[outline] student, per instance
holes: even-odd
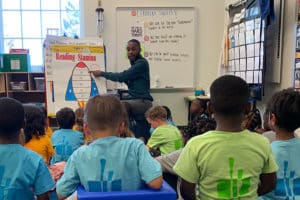
[[[37,153],[42,156],[46,164],[49,165],[50,161],[50,159],[54,154],[54,150],[49,137],[45,134],[45,129],[46,121],[44,113],[40,108],[34,105],[24,105],[25,114],[25,118],[26,122],[24,130],[25,134],[25,147]]]
[[[206,117],[208,115],[207,110],[207,101],[208,103],[209,99],[201,99],[198,98],[194,99],[191,103],[190,110],[191,120],[192,122],[194,118],[200,116],[202,118]]]
[[[83,121],[84,113],[84,109],[80,107],[81,108],[77,108],[74,113],[75,113],[75,123],[73,127],[73,130],[76,130],[83,133]]]
[[[259,130],[259,134],[260,133],[264,136],[268,138],[270,143],[272,143],[274,140],[275,142],[276,134],[273,130],[272,131],[269,125],[269,117],[270,113],[268,109],[266,109],[263,115],[263,128]]]
[[[44,200],[49,199],[48,192],[55,184],[52,179],[48,170],[48,169],[41,156],[32,151],[25,148],[20,145],[19,136],[24,125],[24,109],[21,103],[14,99],[5,97],[1,97],[0,100],[0,155],[1,160],[0,165],[0,176],[1,186],[0,199],[5,200],[19,199],[26,200],[31,200],[36,198],[38,200]]]
[[[190,108],[190,112],[192,117],[192,120],[188,123],[187,127],[183,128],[182,132],[183,136],[184,144],[191,138],[202,133],[203,133],[202,127],[203,121],[208,121],[209,123],[207,124],[214,124],[212,128],[209,130],[214,130],[216,125],[215,126],[215,121],[210,115],[208,112],[207,107],[207,103],[210,101],[207,99],[198,99],[198,98],[193,100]]]
[[[45,117],[46,122],[45,127],[45,132],[46,136],[48,136],[51,140],[51,137],[53,133],[53,131],[50,125],[50,121],[49,120],[47,111],[45,107],[42,107],[43,112]]]
[[[162,167],[164,180],[170,184],[177,192],[178,196],[178,199],[181,199],[180,190],[178,186],[180,181],[177,176],[173,169],[174,166],[180,155],[182,151],[182,149],[180,149],[173,152],[155,158],[161,165]],[[189,136],[193,137],[197,135],[200,135],[206,132],[211,130],[215,130],[216,126],[216,124],[215,120],[209,117],[205,118],[200,118],[195,125],[196,127],[192,130],[198,130]]]
[[[268,104],[269,116],[269,124],[271,128],[276,134],[276,140],[271,143],[271,147],[275,157],[275,159],[279,168],[277,172],[277,182],[275,190],[261,197],[261,199],[267,200],[280,199],[284,200],[289,199],[300,199],[300,139],[294,137],[294,132],[300,125],[300,93],[291,89],[285,89],[274,94]]]
[[[244,131],[241,126],[245,114],[250,111],[250,105],[248,104],[249,92],[249,88],[246,82],[237,76],[226,75],[218,78],[213,82],[210,88],[211,97],[210,102],[209,109],[213,114],[217,124],[216,130],[194,137],[187,143],[173,169],[182,178],[181,187],[181,192],[184,199],[196,199],[195,188],[197,183],[199,191],[198,197],[202,200],[209,199],[244,199],[251,200],[257,199],[257,196],[269,192],[275,187],[277,166],[273,157],[268,140],[261,135],[253,133],[246,129]]]
[[[178,128],[168,124],[167,117],[167,112],[165,108],[161,106],[155,106],[151,108],[145,113],[147,120],[155,130],[154,131],[149,140],[147,144],[151,152],[151,148],[158,148],[160,152],[162,155],[167,154],[179,149],[183,146],[182,136]]]
[[[170,111],[169,107],[165,106],[161,106],[167,111],[167,118],[168,124],[172,125],[176,127],[177,127],[175,123],[173,122],[171,110]],[[150,135],[153,133],[154,129],[155,128],[151,127],[149,133],[150,131]]]
[[[159,189],[162,184],[161,168],[158,162],[153,159],[148,152],[143,142],[135,138],[118,138],[120,129],[124,127],[122,114],[124,108],[121,103],[117,98],[110,96],[98,96],[91,97],[87,103],[85,110],[85,114],[89,130],[94,141],[87,146],[83,146],[73,153],[67,162],[62,178],[58,180],[57,187],[57,192],[61,199],[69,196],[76,190],[78,185],[82,184],[87,191],[112,191],[135,190],[142,189],[145,182],[150,188]]]
[[[124,138],[130,137],[133,138],[135,137],[134,133],[130,130],[129,125],[128,114],[126,108],[123,109],[122,117],[123,115],[123,119],[122,126],[123,128],[120,129],[120,132],[119,137]],[[144,142],[143,139],[142,141]]]
[[[163,155],[155,158],[157,159],[155,160],[159,161],[162,166],[163,172],[167,172],[173,174],[177,174],[173,171],[173,167],[178,159],[178,158],[182,151],[182,149],[178,149],[180,150],[177,150],[168,154]],[[208,118],[200,118],[195,125],[195,128],[192,130],[197,130],[190,135],[192,137],[203,134],[204,133],[211,130],[215,130],[216,126],[216,124],[215,120],[210,117],[206,117]]]
[[[260,115],[260,111],[256,108],[254,108],[249,114],[248,113],[242,123],[242,128],[244,129],[248,129],[250,131],[259,133],[259,131],[261,128],[262,124],[262,120]]]
[[[80,131],[71,130],[75,123],[75,116],[74,111],[70,108],[66,107],[61,109],[56,113],[56,119],[58,123],[60,129],[55,131],[52,136],[51,139],[52,144],[55,150],[55,154],[52,158],[51,160],[51,164],[55,164],[55,163],[63,161],[67,161],[71,154],[79,147],[84,144],[83,135]]]

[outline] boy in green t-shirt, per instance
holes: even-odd
[[[170,153],[183,147],[183,143],[182,136],[178,128],[172,125],[168,124],[167,117],[167,112],[165,108],[161,106],[157,106],[150,108],[145,114],[147,120],[151,125],[151,127],[155,129],[152,134],[149,140],[148,139],[147,147],[150,148],[159,148],[160,151],[162,155]]]
[[[209,109],[213,114],[217,124],[216,130],[194,137],[188,142],[173,169],[182,179],[181,188],[182,196],[186,199],[196,199],[195,186],[198,185],[199,193],[197,197],[202,200],[221,199],[242,199],[253,200],[259,198],[257,197],[270,191],[275,187],[277,166],[273,157],[268,140],[261,135],[251,132],[247,129],[243,130],[241,125],[245,116],[250,110],[250,104],[248,103],[249,93],[249,88],[246,82],[237,76],[225,75],[215,80],[210,87],[210,92],[211,96],[210,100]]]

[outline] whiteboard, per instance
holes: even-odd
[[[46,95],[46,107],[49,116],[55,115],[57,111],[64,107],[69,107],[74,110],[79,107],[83,107],[90,97],[99,94],[103,94],[107,92],[106,87],[106,82],[102,79],[93,77],[89,72],[91,70],[105,70],[104,50],[102,38],[86,38],[77,39],[55,36],[47,36],[44,42],[44,52]]]
[[[117,31],[117,70],[122,71],[130,67],[128,58],[127,60],[126,49],[127,41],[131,39],[136,39],[141,42],[142,50],[142,55],[148,60],[150,68],[151,88],[159,88],[172,87],[177,88],[194,87],[195,49],[196,13],[194,7],[116,7]]]

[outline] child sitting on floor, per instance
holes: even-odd
[[[81,147],[73,153],[67,162],[62,178],[57,181],[57,192],[60,198],[65,198],[72,194],[81,183],[87,191],[94,192],[118,191],[129,190],[137,190],[143,188],[145,182],[150,188],[159,189],[162,185],[162,176],[161,168],[158,162],[151,157],[143,142],[135,138],[120,138],[119,133],[124,127],[123,106],[119,100],[112,96],[98,96],[91,97],[86,105],[84,116],[90,133],[93,140],[91,144]]]
[[[273,157],[268,140],[263,136],[242,128],[241,124],[244,118],[244,115],[250,111],[250,104],[247,102],[250,95],[248,84],[238,76],[226,75],[218,78],[213,82],[210,88],[210,102],[209,109],[217,123],[216,130],[207,132],[201,135],[194,137],[188,141],[173,169],[182,179],[181,186],[181,193],[184,199],[196,199],[196,185],[199,187],[197,197],[202,200],[209,199],[243,199],[252,200],[257,199],[258,196],[272,191],[275,186],[277,166]]]
[[[171,110],[170,111],[169,107],[165,106],[161,106],[166,110],[167,114],[167,120],[168,124],[172,125],[176,127],[177,127],[175,123],[173,122]],[[153,126],[152,128],[151,126],[149,133],[150,131],[150,134],[151,136],[154,130]]]
[[[24,126],[24,109],[21,103],[14,99],[5,97],[1,97],[0,100],[0,154],[1,161],[0,166],[0,178],[1,184],[0,195],[0,199],[11,200],[30,200],[34,199],[41,200],[49,199],[48,193],[55,184],[51,177],[47,167],[44,161],[40,155],[20,145],[20,140],[19,136]]]
[[[72,129],[72,128],[75,123],[75,116],[74,111],[70,108],[66,107],[61,109],[56,113],[56,118],[60,129],[55,131],[51,137],[51,141],[53,146],[55,150],[55,154],[52,158],[51,160],[51,164],[55,164],[55,163],[63,161],[67,161],[71,154],[78,148],[82,145],[84,144],[84,139],[83,141],[84,136],[81,132],[73,130]]]
[[[46,121],[44,113],[41,108],[38,107],[34,105],[32,105],[26,104],[28,105],[24,105],[25,114],[25,118],[26,122],[24,131],[25,133],[25,147],[34,151],[43,157],[44,161],[48,166],[50,162],[50,158],[54,155],[54,150],[49,137],[45,134],[45,129]]]
[[[167,121],[167,111],[161,106],[155,106],[151,108],[145,113],[145,115],[147,120],[155,130],[149,139],[147,143],[147,145],[150,149],[151,152],[151,148],[158,148],[160,152],[162,155],[170,153],[179,149],[183,146],[183,142],[181,133],[178,128],[172,125],[169,125]],[[155,155],[153,156],[157,156],[159,155]]]
[[[288,199],[300,199],[300,139],[295,137],[294,132],[300,125],[300,93],[291,89],[286,89],[279,92],[275,93],[271,99],[268,104],[269,118],[269,124],[271,129],[276,133],[275,140],[271,144],[272,151],[275,157],[275,159],[279,168],[277,172],[277,181],[275,190],[261,197],[260,199],[268,200],[279,199],[285,200]]]

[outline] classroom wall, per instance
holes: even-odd
[[[198,21],[196,46],[195,59],[195,86],[199,85],[207,91],[211,82],[218,76],[218,66],[221,48],[222,39],[224,27],[224,1],[216,0],[134,0],[102,0],[102,6],[104,9],[104,26],[103,39],[106,46],[107,58],[107,71],[117,71],[116,60],[116,14],[115,10],[118,5],[129,6],[146,6],[153,7],[162,5],[163,6],[185,6],[190,5],[197,8],[197,15]],[[187,125],[188,111],[187,102],[183,101],[185,96],[193,95],[193,89],[160,89],[154,89],[150,91],[155,100],[155,104],[168,105],[172,112],[174,121],[178,125]],[[81,18],[82,16],[82,37],[92,37],[97,36],[97,19],[95,10],[98,5],[98,0],[82,0],[81,3],[83,8]]]

